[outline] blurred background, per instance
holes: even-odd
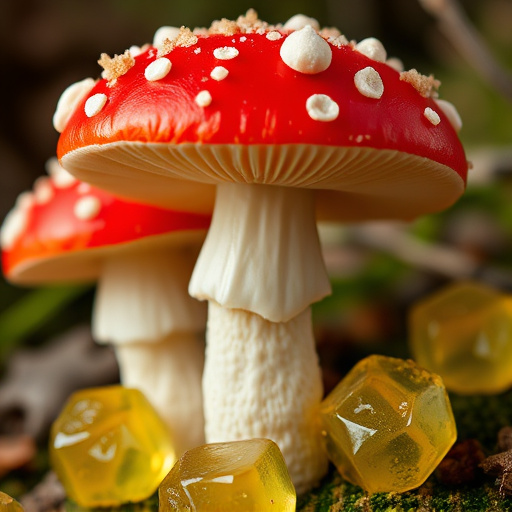
[[[460,0],[464,23],[442,20],[415,0],[215,0],[2,0],[0,14],[0,53],[3,66],[0,83],[2,102],[0,118],[0,219],[4,218],[21,192],[31,188],[33,181],[44,172],[45,161],[54,155],[58,138],[51,121],[59,96],[68,85],[86,77],[99,77],[101,69],[97,63],[100,53],[121,54],[127,47],[152,41],[155,30],[162,25],[208,26],[215,19],[236,17],[252,7],[269,23],[284,22],[298,12],[317,18],[322,26],[337,26],[348,39],[359,40],[373,35],[381,40],[390,56],[400,57],[406,69],[415,68],[423,74],[433,73],[442,83],[439,96],[455,104],[464,122],[460,135],[473,166],[466,196],[448,211],[423,218],[408,226],[395,225],[348,226],[342,229],[322,226],[326,262],[333,281],[334,295],[315,307],[317,336],[327,390],[331,388],[360,355],[377,351],[407,356],[407,310],[413,302],[453,279],[478,278],[505,290],[512,290],[512,47],[512,0]],[[42,347],[75,326],[89,322],[93,293],[90,287],[64,287],[26,291],[0,280],[0,379],[6,379],[11,359],[21,349]],[[5,420],[0,422],[0,437],[8,428]]]

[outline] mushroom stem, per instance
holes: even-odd
[[[239,183],[224,183],[217,186],[217,193],[212,223],[194,270],[189,288],[191,295],[202,300],[212,300],[225,307],[241,309],[255,313],[272,322],[285,322],[293,318],[313,303],[330,294],[331,290],[322,255],[316,226],[313,190],[276,186]]]
[[[122,384],[142,390],[156,409],[167,422],[177,443],[176,450],[180,452],[201,444],[204,438],[201,390],[201,381],[204,358],[202,344],[196,335],[204,329],[205,321],[204,307],[188,295],[187,289],[193,258],[186,251],[166,248],[146,247],[145,249],[128,253],[116,252],[105,263],[99,283],[93,313],[93,334],[98,343],[113,343],[118,357]]]
[[[258,437],[266,437],[276,442],[282,450],[295,486],[300,493],[315,484],[326,471],[327,461],[321,448],[315,413],[322,397],[322,384],[311,324],[310,304],[330,293],[330,284],[324,266],[316,225],[313,191],[275,186],[232,183],[218,186],[214,213],[211,226],[194,270],[189,289],[194,297],[209,300],[209,317],[207,331],[207,348],[203,386],[207,442],[218,442]]]
[[[204,348],[194,333],[177,333],[158,342],[146,343],[135,343],[116,345],[115,349],[120,369],[121,380],[124,386],[136,388],[143,392],[170,428],[178,456],[188,450],[204,443],[204,421],[203,417],[201,383],[204,358]]]
[[[210,301],[207,334],[208,339],[203,383],[203,391],[207,442],[219,442],[259,437],[271,439],[278,444],[287,463],[290,475],[298,493],[306,491],[324,475],[327,469],[327,460],[321,445],[320,430],[317,423],[317,409],[323,394],[321,376],[312,328],[310,307],[288,322],[271,322],[256,314],[237,309],[224,308]]]

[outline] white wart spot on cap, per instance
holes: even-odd
[[[448,120],[456,132],[460,131],[462,127],[462,120],[458,112],[453,104],[445,100],[438,99],[434,101],[446,116]]]
[[[355,49],[364,55],[376,61],[381,62],[385,62],[387,57],[387,53],[383,45],[378,39],[372,37],[364,39],[357,44],[356,43]]]
[[[99,93],[92,96],[86,101],[84,110],[87,117],[92,117],[100,113],[107,101],[107,97],[104,93]]]
[[[51,201],[54,196],[54,190],[51,184],[50,177],[42,176],[37,178],[33,186],[34,190],[34,195],[35,201],[39,204],[45,204]]]
[[[27,229],[28,223],[28,210],[17,207],[15,207],[7,214],[0,229],[0,244],[4,250],[10,250]]]
[[[177,38],[181,30],[177,27],[169,26],[161,26],[155,33],[153,39],[153,46],[158,48],[162,46],[165,40],[167,39],[171,41]]]
[[[26,209],[32,208],[35,203],[35,201],[33,193],[29,191],[25,191],[25,192],[20,193],[16,200],[15,204],[15,208]]]
[[[53,127],[60,133],[64,130],[68,122],[81,100],[91,91],[95,84],[95,80],[91,78],[87,78],[79,82],[73,84],[66,88],[58,101],[56,110],[53,119]]]
[[[142,53],[143,51],[144,50],[140,47],[136,45],[132,45],[128,50],[130,54],[132,57],[136,57]]]
[[[164,78],[170,72],[172,65],[171,61],[165,57],[161,57],[150,63],[146,68],[144,73],[145,77],[148,81],[157,81]]]
[[[437,112],[435,112],[432,108],[428,107],[424,109],[424,115],[428,121],[429,121],[435,126],[439,124],[441,120],[440,117]]]
[[[328,96],[323,94],[314,94],[307,99],[306,104],[306,108],[309,115],[313,120],[327,122],[335,120],[339,114],[339,107],[337,103]]]
[[[282,38],[282,35],[277,31],[271,31],[267,33],[266,34],[266,38],[269,40],[274,41],[278,40]]]
[[[91,220],[95,218],[99,213],[101,209],[101,201],[97,197],[89,195],[90,196],[85,196],[78,199],[74,206],[74,214],[78,219],[83,220]]]
[[[386,64],[400,73],[404,71],[404,65],[401,59],[400,59],[396,57],[392,57],[386,60]]]
[[[319,73],[325,70],[330,66],[332,58],[332,50],[328,43],[321,37],[316,32],[311,26],[308,25],[300,30],[293,32],[286,38],[281,47],[280,51],[280,55],[282,59],[288,66],[296,71],[307,74],[314,74]]]
[[[56,188],[66,188],[71,186],[78,180],[61,166],[57,158],[54,157],[49,159],[46,163],[46,171],[50,176]]]
[[[354,76],[354,82],[356,87],[361,94],[369,98],[378,99],[382,97],[384,90],[384,84],[378,72],[373,67],[367,67],[357,72]]]
[[[198,106],[202,107],[206,107],[210,105],[212,101],[212,97],[209,91],[205,90],[199,92],[195,98],[195,102]]]
[[[319,22],[315,19],[301,14],[296,14],[289,19],[284,25],[283,28],[287,30],[299,30],[303,28],[308,25],[309,25],[314,29],[318,31],[320,28]]]
[[[229,72],[225,67],[221,66],[217,66],[211,71],[210,76],[211,78],[217,81],[220,81],[224,79],[228,76]]]
[[[215,49],[213,53],[214,53],[214,57],[220,60],[230,60],[238,56],[239,52],[237,48],[233,47],[229,47],[225,46],[227,47],[220,47]]]
[[[92,188],[90,184],[83,182],[82,182],[78,185],[77,189],[77,193],[81,195],[87,194],[91,191],[91,187]]]

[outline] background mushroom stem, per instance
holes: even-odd
[[[115,346],[115,350],[120,369],[121,382],[124,386],[141,390],[149,399],[169,426],[178,452],[182,453],[204,442],[204,420],[202,406],[201,382],[204,359],[204,348],[195,333],[184,332],[173,334],[157,342],[120,344]]]
[[[148,247],[144,249],[121,255],[115,254],[105,263],[98,287],[93,314],[93,330],[95,338],[98,342],[114,344],[118,359],[122,384],[142,390],[156,409],[166,421],[176,442],[176,448],[179,453],[203,443],[204,437],[201,384],[204,355],[204,346],[198,335],[204,330],[206,312],[203,305],[188,296],[187,287],[194,258],[191,251],[163,248]]]
[[[322,448],[316,411],[323,393],[320,369],[313,336],[310,307],[288,322],[270,322],[256,314],[236,309],[224,308],[210,301],[207,334],[207,345],[203,387],[207,442],[218,442],[259,437],[273,439],[281,449],[297,492],[301,493],[312,487],[327,471],[327,461]]]

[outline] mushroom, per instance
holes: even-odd
[[[204,329],[206,312],[200,303],[189,296],[187,290],[189,276],[210,220],[208,216],[168,210],[127,201],[78,181],[60,167],[55,158],[47,163],[51,177],[41,176],[35,183],[33,192],[23,193],[5,220],[1,232],[3,270],[8,281],[21,285],[97,280],[98,285],[93,314],[93,333],[97,342],[113,343],[120,368],[121,382],[128,387],[135,387],[143,391],[170,427],[178,451],[182,452],[204,442],[201,386],[204,352],[199,335]]]
[[[216,20],[208,31],[191,31],[183,27],[176,39],[164,41],[160,48],[149,47],[120,72],[116,55],[108,65],[103,77],[66,111],[58,146],[59,159],[75,176],[128,197],[168,206],[192,205],[199,211],[209,211],[216,192],[212,223],[188,288],[193,296],[209,302],[206,358],[203,385],[207,441],[214,442],[256,437],[268,437],[280,445],[298,493],[310,488],[324,473],[328,464],[320,446],[316,414],[322,391],[309,305],[330,294],[330,283],[324,267],[315,219],[354,221],[379,218],[408,219],[447,208],[464,192],[467,168],[465,153],[443,105],[435,101],[437,81],[413,71],[400,73],[384,62],[383,46],[375,40],[356,47],[333,29],[318,32],[310,23],[296,30],[266,24],[251,10],[236,21]],[[87,106],[102,97],[101,106],[91,111]]]

